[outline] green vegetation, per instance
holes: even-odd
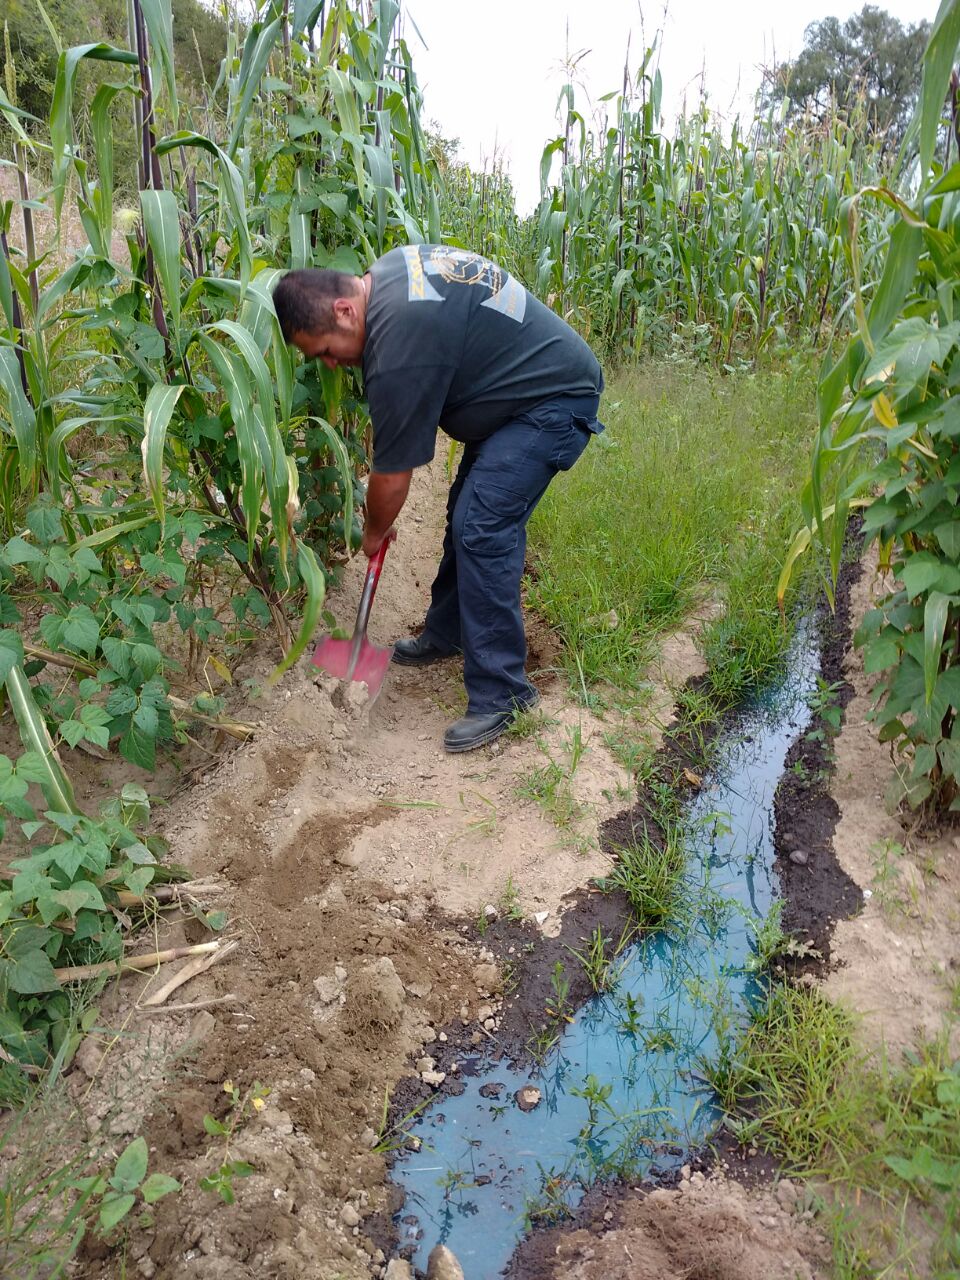
[[[669,928],[679,923],[689,912],[690,887],[687,881],[688,854],[685,831],[677,822],[665,821],[661,824],[662,834],[659,839],[645,826],[643,831],[636,830],[632,844],[620,847],[615,851],[617,860],[609,875],[601,883],[601,887],[608,891],[620,890],[626,897],[641,929]]]
[[[538,561],[530,599],[561,632],[571,681],[603,682],[613,700],[637,689],[658,631],[674,626],[707,597],[719,591],[724,601],[723,613],[705,627],[704,644],[714,689],[721,700],[730,702],[773,671],[789,639],[776,608],[775,585],[795,518],[795,495],[806,472],[812,419],[813,378],[804,365],[722,376],[684,362],[623,371],[611,384],[602,410],[609,429],[594,440],[576,467],[552,486],[531,521],[531,541]]]
[[[672,134],[664,133],[660,110],[662,87],[651,48],[634,76],[627,69],[621,93],[612,95],[594,123],[577,110],[573,83],[562,86],[562,134],[547,144],[540,168],[544,179],[557,159],[560,174],[537,210],[534,246],[537,288],[575,318],[601,353],[632,359],[644,351],[667,352],[677,344],[731,366],[739,355],[815,345],[826,338],[846,299],[844,252],[838,214],[843,197],[885,176],[882,142],[871,136],[867,118],[786,121],[787,99],[748,124],[736,120],[732,133],[712,119],[706,104],[680,121]],[[882,218],[870,216],[863,232],[875,244],[885,237]]]
[[[804,47],[797,58],[776,68],[765,87],[765,97],[778,100],[788,93],[791,101],[791,119],[808,112],[827,124],[839,109],[847,114],[865,112],[871,131],[886,135],[891,149],[900,144],[913,113],[919,90],[917,70],[932,27],[927,20],[905,26],[883,9],[866,3],[859,14],[853,14],[844,22],[833,16],[810,23],[805,32]]]
[[[893,570],[896,585],[868,612],[856,636],[868,674],[881,673],[873,715],[883,741],[891,743],[898,764],[887,802],[931,811],[960,810],[960,568],[960,432],[957,427],[960,324],[956,318],[960,289],[954,262],[960,246],[960,162],[945,169],[934,154],[960,35],[960,5],[944,0],[924,56],[918,127],[920,192],[910,205],[887,188],[868,187],[845,202],[842,220],[853,272],[852,306],[857,331],[821,377],[818,395],[820,430],[802,503],[807,526],[798,536],[782,576],[786,584],[793,562],[816,535],[828,552],[831,586],[839,570],[845,526],[852,508],[862,507],[868,542],[877,542],[881,567]],[[861,214],[871,204],[892,213],[886,252],[873,260],[861,237]],[[951,89],[952,116],[956,124],[956,99]]]
[[[718,1061],[704,1070],[718,1094],[732,1132],[785,1162],[788,1171],[827,1181],[834,1194],[833,1223],[836,1269],[839,1278],[893,1273],[879,1270],[893,1258],[905,1265],[904,1275],[919,1274],[919,1261],[910,1257],[912,1245],[901,1224],[908,1195],[920,1206],[936,1237],[930,1261],[935,1275],[953,1275],[960,1262],[960,1068],[947,1053],[948,1033],[897,1069],[860,1050],[852,1016],[811,989],[777,982],[737,1042],[725,1046]],[[884,1222],[879,1234],[867,1222]],[[856,1215],[849,1208],[854,1202],[862,1207]]]

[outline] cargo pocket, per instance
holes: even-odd
[[[517,548],[519,538],[519,528],[527,509],[527,500],[525,496],[493,484],[482,482],[476,485],[470,498],[463,522],[462,542],[465,549],[474,554],[484,556],[505,556]]]

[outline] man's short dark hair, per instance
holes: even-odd
[[[297,269],[289,272],[280,279],[273,292],[273,302],[285,340],[289,343],[298,332],[320,335],[334,331],[336,327],[333,314],[333,304],[336,299],[353,297],[358,277],[332,269]]]

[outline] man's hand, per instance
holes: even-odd
[[[393,524],[407,497],[413,470],[395,473],[373,473],[368,480],[365,506],[366,514],[362,545],[363,552],[370,558],[376,554],[384,540],[395,536]]]
[[[392,526],[383,536],[371,536],[370,532],[365,528],[362,539],[361,548],[364,554],[369,558],[375,556],[383,543],[393,541],[397,535],[396,529]]]

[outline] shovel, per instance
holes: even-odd
[[[376,554],[370,559],[358,610],[353,636],[348,640],[326,637],[318,644],[311,661],[313,665],[339,679],[367,684],[370,702],[379,694],[394,646],[377,646],[367,641],[366,632],[371,608],[387,550],[389,540],[385,539]]]

